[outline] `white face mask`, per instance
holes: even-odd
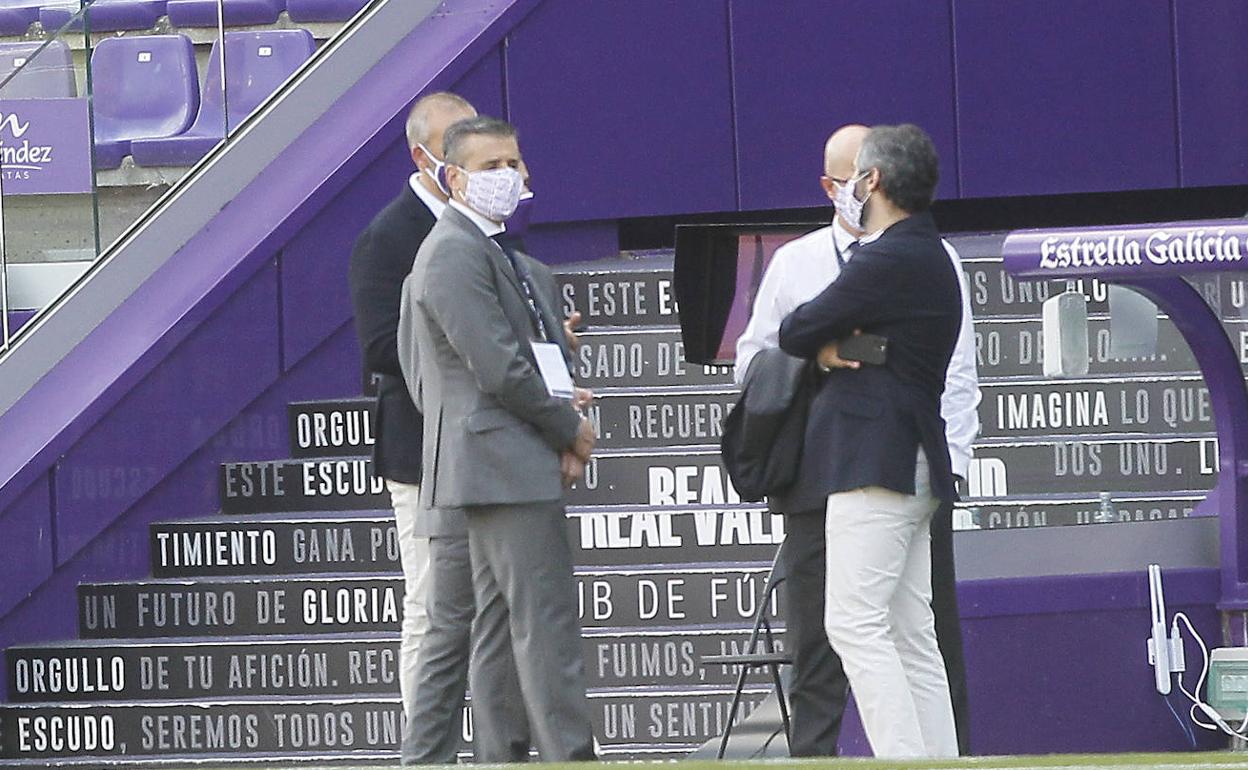
[[[836,192],[834,200],[835,209],[849,227],[859,231],[863,229],[862,217],[865,204],[870,197],[870,191],[864,200],[859,201],[854,194],[854,189],[859,181],[869,174],[869,170],[852,177],[844,185],[836,184]]]
[[[465,203],[482,215],[494,222],[504,222],[513,215],[517,208],[524,185],[523,177],[518,170],[508,167],[503,168],[466,172],[468,178],[464,196]]]
[[[429,177],[443,194],[449,197],[451,192],[447,189],[445,181],[445,175],[444,171],[446,164],[443,160],[439,159],[422,143],[416,144],[424,153],[427,159],[433,162],[434,166],[433,170],[426,169],[422,169],[422,173]]]

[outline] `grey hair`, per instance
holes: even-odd
[[[477,114],[474,106],[458,94],[443,91],[425,95],[416,101],[409,112],[405,128],[406,136],[409,148],[414,148],[419,144],[427,146],[431,138],[429,127],[431,115],[436,108],[449,109],[458,108],[473,115]]]
[[[939,176],[939,160],[931,138],[920,128],[912,123],[895,126],[882,125],[874,127],[864,141],[857,158],[857,170],[862,173],[872,168],[880,169],[880,187],[888,199],[899,208],[909,213],[924,211],[931,206]]]
[[[443,139],[443,151],[444,159],[447,163],[462,166],[467,139],[473,136],[516,137],[518,132],[509,122],[487,116],[475,116],[454,123],[447,129]]]

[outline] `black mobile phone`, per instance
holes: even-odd
[[[888,341],[886,337],[879,335],[867,333],[863,333],[850,336],[841,340],[838,346],[838,356],[843,359],[876,365],[882,365],[886,362]]]

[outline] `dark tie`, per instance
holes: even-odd
[[[550,342],[558,339],[554,331],[549,328],[549,324],[541,312],[533,285],[531,276],[519,253],[507,242],[496,236],[494,240],[498,244],[510,263],[521,286],[531,317],[535,332],[545,341]]]
[[[858,241],[856,240],[847,245],[843,251],[836,245],[834,239],[834,251],[839,265],[842,269],[853,254],[853,250],[858,246]]]

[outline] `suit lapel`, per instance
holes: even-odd
[[[478,232],[487,243],[486,248],[496,270],[502,273],[520,296],[523,300],[525,295],[518,276],[509,259],[498,242],[491,238],[486,237],[479,230]]]
[[[496,272],[504,276],[523,300],[524,293],[517,276],[501,246],[493,239],[488,237],[470,220],[452,207],[448,207],[442,217],[450,220],[481,243]]]
[[[403,197],[405,213],[413,225],[430,224],[436,220],[432,212],[411,187],[410,182],[404,182],[405,195]]]

